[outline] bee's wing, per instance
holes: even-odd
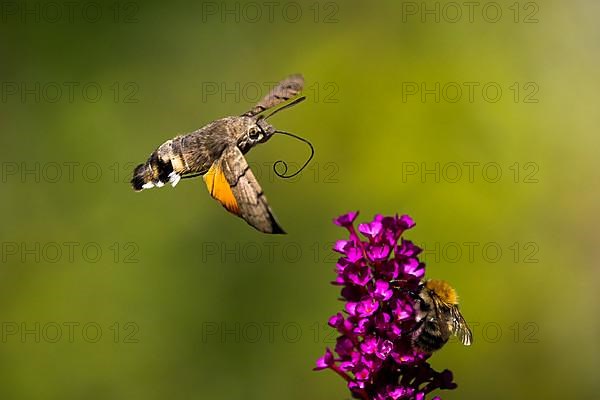
[[[451,306],[451,327],[452,331],[459,339],[463,345],[468,346],[472,344],[472,333],[466,322],[464,318],[460,312],[457,306]]]
[[[448,321],[448,317],[449,312],[448,305],[444,302],[433,292],[430,296],[433,306],[433,310],[438,327],[442,333],[442,336],[449,337],[452,332],[452,328],[448,324],[443,322]]]
[[[223,152],[220,158],[215,162],[204,176],[204,180],[211,196],[221,203],[228,211],[242,218],[249,224],[261,232],[270,233],[285,233],[275,220],[272,211],[262,190],[251,170],[241,151],[236,146],[229,146]]]
[[[302,75],[296,74],[297,75],[292,75],[283,80],[264,97],[250,110],[242,115],[247,116],[254,116],[264,111],[280,104],[299,94],[302,90],[304,85],[304,79]]]

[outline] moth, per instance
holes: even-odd
[[[153,152],[145,163],[139,165],[134,169],[131,183],[134,190],[138,191],[155,187],[161,187],[168,183],[175,187],[181,179],[202,176],[211,196],[219,202],[229,212],[242,218],[250,225],[261,232],[275,234],[285,233],[276,220],[265,195],[243,155],[258,144],[267,142],[276,132],[296,136],[276,129],[266,119],[279,111],[302,101],[305,97],[300,97],[265,116],[264,112],[273,108],[297,96],[303,90],[304,80],[300,74],[290,76],[279,83],[250,110],[238,116],[230,116],[216,120],[193,132],[170,139],[161,145]]]

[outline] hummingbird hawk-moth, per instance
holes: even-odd
[[[266,121],[271,115],[305,99],[300,97],[265,116],[263,112],[277,106],[298,95],[303,89],[304,81],[302,75],[293,75],[280,82],[250,110],[239,116],[230,116],[216,120],[193,132],[170,139],[161,145],[153,152],[145,163],[137,166],[134,170],[131,182],[134,190],[138,191],[155,187],[161,187],[168,183],[175,187],[182,178],[189,178],[202,175],[211,196],[219,202],[230,212],[242,218],[250,225],[264,233],[285,233],[276,220],[261,187],[255,177],[244,156],[251,148],[260,143],[264,143],[276,133],[280,133],[295,136],[283,131],[278,131]]]

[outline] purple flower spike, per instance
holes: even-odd
[[[390,283],[386,281],[382,280],[378,280],[375,284],[375,286],[374,297],[384,301],[388,300],[392,297],[393,293],[393,292],[390,288]]]
[[[338,252],[344,254],[346,254],[346,249],[349,243],[351,243],[350,241],[346,240],[338,240],[335,244],[333,249]]]
[[[399,386],[400,387],[390,387],[388,394],[390,399],[396,400],[404,398],[407,398],[412,395],[414,391],[413,389]]]
[[[357,210],[356,212],[350,212],[346,214],[342,215],[334,220],[334,223],[339,226],[344,227],[348,227],[353,226],[354,221],[358,215],[358,214]]]
[[[416,256],[422,252],[422,249],[414,244],[412,241],[402,239],[401,244],[401,245],[397,247],[396,251],[396,255],[398,256],[402,256],[411,257]]]
[[[404,274],[411,275],[419,279],[424,276],[425,270],[424,264],[419,263],[418,259],[414,258],[410,258],[404,262],[402,266]]]
[[[371,279],[371,273],[370,269],[365,266],[360,266],[352,265],[345,270],[347,280],[358,286],[365,286]]]
[[[452,372],[448,370],[437,372],[426,362],[430,355],[414,348],[411,343],[415,325],[414,299],[408,294],[418,286],[425,273],[425,264],[419,261],[420,248],[401,236],[416,224],[408,215],[396,216],[376,215],[372,221],[358,224],[358,233],[353,224],[359,212],[351,212],[335,219],[334,223],[349,230],[349,238],[337,241],[332,250],[342,254],[336,265],[336,278],[332,284],[342,286],[341,295],[345,304],[343,310],[330,318],[328,324],[339,332],[334,351],[328,349],[317,361],[315,370],[331,369],[346,380],[353,397],[364,400],[425,400],[427,395],[436,389],[455,389]]]
[[[409,229],[415,226],[415,222],[414,221],[410,216],[406,215],[402,215],[400,218],[400,224],[402,229],[404,230]]]
[[[360,348],[364,354],[373,354],[377,351],[378,345],[378,341],[376,337],[368,337],[363,340],[363,341],[360,346]]]
[[[387,260],[391,251],[390,247],[386,244],[381,245],[371,245],[367,246],[367,256],[371,262],[381,262]]]
[[[395,304],[393,310],[393,314],[398,321],[402,321],[407,319],[411,317],[413,313],[413,308],[411,304],[404,300],[398,299]]]
[[[320,358],[317,360],[315,369],[313,370],[320,370],[328,368],[332,366],[334,362],[334,358],[332,352],[328,349],[326,349],[326,353]]]
[[[352,356],[354,347],[354,345],[351,340],[351,339],[346,336],[342,336],[338,337],[337,342],[335,348],[336,353],[343,357],[344,356]]]
[[[373,240],[381,233],[383,226],[381,222],[376,220],[373,221],[373,222],[365,224],[360,224],[358,228],[359,232],[369,239]]]
[[[369,298],[369,299],[363,301],[357,304],[356,309],[357,314],[362,317],[367,317],[373,315],[377,310],[379,306],[379,303],[374,299]]]
[[[347,251],[346,253],[347,259],[350,263],[354,263],[362,259],[363,258],[363,254],[361,249],[354,247],[350,247]]]
[[[341,313],[337,313],[337,314],[329,318],[328,324],[332,327],[337,328],[343,324],[344,318],[342,314]]]
[[[376,353],[377,357],[381,359],[381,360],[385,360],[393,348],[393,343],[389,340],[384,340],[379,343]]]

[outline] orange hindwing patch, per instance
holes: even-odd
[[[220,166],[218,161],[213,164],[209,170],[204,176],[203,178],[211,196],[221,203],[227,210],[239,216],[239,208],[230,186]]]

